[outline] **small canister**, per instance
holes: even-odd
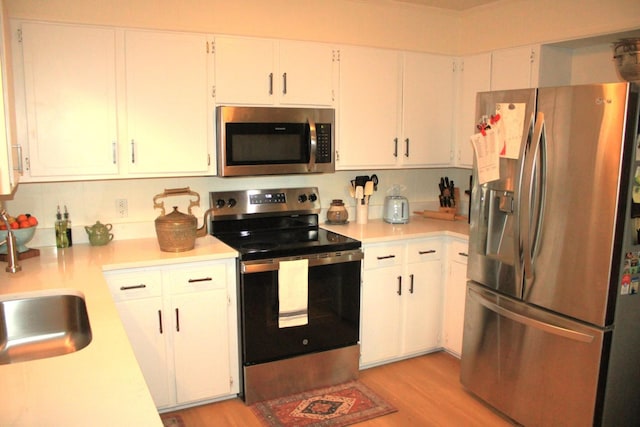
[[[348,212],[344,204],[342,199],[334,199],[331,203],[329,208],[327,212],[327,222],[331,224],[345,224],[348,220]]]

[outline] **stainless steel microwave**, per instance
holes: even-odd
[[[285,174],[327,173],[335,171],[334,150],[335,110],[331,108],[297,108],[220,106],[216,108],[218,176],[243,176]]]

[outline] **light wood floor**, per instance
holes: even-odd
[[[465,391],[459,381],[460,364],[458,359],[444,352],[440,352],[360,371],[360,381],[377,393],[398,409],[398,412],[357,424],[362,427],[451,426],[477,427],[512,426],[510,422],[503,418]],[[187,427],[225,427],[230,426],[261,427],[261,424],[248,407],[238,398],[178,411]]]

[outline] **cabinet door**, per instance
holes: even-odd
[[[125,31],[127,128],[128,142],[130,151],[129,168],[131,173],[139,174],[178,173],[206,173],[208,168],[208,130],[213,124],[213,118],[209,113],[210,92],[207,88],[207,66],[206,39],[205,35],[138,31]]]
[[[296,105],[305,105],[328,106],[333,105],[334,49],[329,45],[305,42],[281,41],[279,45],[279,69],[277,78],[281,104]]]
[[[167,407],[172,403],[168,371],[167,367],[168,363],[165,338],[167,333],[172,333],[167,329],[168,323],[162,312],[162,300],[159,296],[154,298],[127,300],[116,303],[116,307],[124,326],[135,355],[155,404],[157,408]]]
[[[444,56],[406,52],[404,56],[402,99],[403,103],[402,120],[403,134],[401,158],[401,164],[405,166],[448,166],[451,160],[454,105],[454,82],[453,61],[452,57]]]
[[[119,171],[117,159],[116,60],[115,29],[26,22],[21,25],[28,140],[28,169],[31,177],[49,177],[82,176],[91,177],[116,175]]]
[[[398,128],[401,92],[400,79],[400,54],[396,51],[348,46],[343,46],[340,50],[340,87],[339,132],[337,144],[337,169],[390,168],[395,167],[401,151]]]
[[[396,358],[400,354],[401,338],[401,300],[400,289],[402,277],[402,265],[363,271],[363,279],[361,309],[361,366],[373,364]]]
[[[229,353],[229,330],[228,317],[229,299],[227,294],[226,271],[223,264],[170,271],[170,285],[167,289],[170,293],[170,312],[173,335],[174,360],[176,384],[176,400],[178,404],[231,394],[231,380]]]
[[[18,148],[16,122],[13,71],[11,57],[11,42],[9,21],[4,5],[4,0],[0,4],[0,194],[11,194],[18,184],[21,171],[21,161]]]
[[[448,276],[446,282],[444,302],[443,332],[444,346],[447,350],[459,356],[461,354],[464,323],[465,302],[466,294],[466,286],[467,256],[468,246],[467,242],[452,241],[449,246]]]
[[[535,56],[533,47],[529,46],[497,50],[492,53],[491,76],[491,90],[503,90],[528,88],[532,87],[532,74]]]
[[[259,39],[228,37],[215,37],[215,96],[217,104],[245,104],[268,105],[275,103],[275,89],[276,80],[274,58],[274,41],[267,39]]]
[[[461,66],[460,95],[460,111],[459,120],[457,128],[456,147],[456,154],[454,160],[455,166],[468,167],[472,167],[474,155],[470,138],[473,134],[477,133],[475,112],[476,108],[476,96],[478,92],[486,91],[490,91],[491,75],[491,53],[464,57]]]
[[[442,328],[443,289],[442,280],[443,245],[439,239],[431,239],[423,241],[408,243],[408,252],[407,285],[403,286],[404,312],[403,324],[404,336],[403,355],[410,355],[430,350],[439,347]]]

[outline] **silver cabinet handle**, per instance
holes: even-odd
[[[379,260],[395,258],[395,255],[388,255],[384,256],[377,256],[378,261]]]
[[[400,276],[398,276],[398,287],[397,294],[401,296],[402,294],[402,277]]]
[[[282,74],[283,80],[283,94],[286,95],[287,93],[287,74],[286,72]]]
[[[422,255],[436,253],[436,250],[427,250],[423,251],[418,251],[419,254]]]
[[[18,166],[13,169],[21,174],[23,173],[23,167],[22,150],[22,146],[20,145],[13,145],[12,148],[16,149],[17,153],[18,161]]]
[[[113,164],[116,164],[117,157],[116,156],[116,142],[112,142],[112,158]]]
[[[131,162],[134,163],[135,163],[135,143],[133,139],[131,141]]]
[[[394,138],[394,151],[393,156],[397,158],[398,156],[398,138]]]
[[[458,255],[465,257],[468,257],[468,254],[464,252],[458,252]]]
[[[175,308],[176,324],[176,331],[179,332],[180,330],[179,312],[179,309],[177,308]]]
[[[273,95],[273,73],[270,73],[269,76],[269,95]]]
[[[162,316],[162,314],[161,310],[158,310],[159,329],[159,333],[162,334],[163,334]]]
[[[409,157],[409,138],[406,138],[405,141],[405,157]]]
[[[410,274],[410,286],[409,291],[412,295],[414,292],[414,274]]]

